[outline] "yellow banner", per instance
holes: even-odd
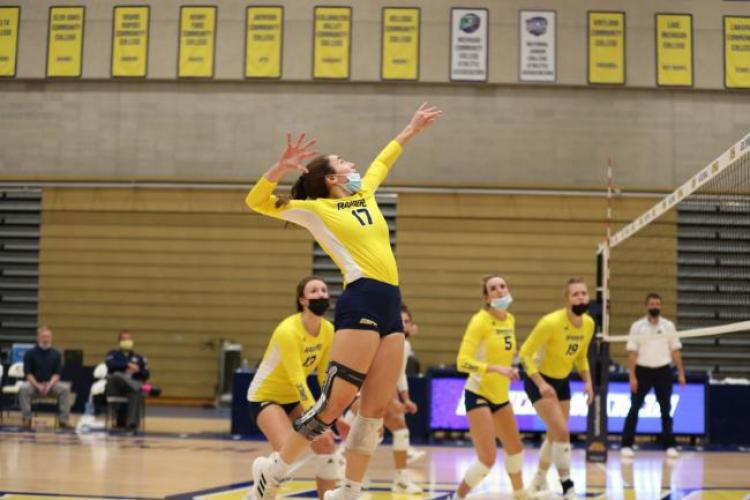
[[[18,46],[18,32],[20,13],[20,7],[0,7],[0,77],[16,77],[17,50]]]
[[[214,59],[216,27],[216,7],[189,7],[183,6],[180,10],[179,63],[178,77],[185,78],[212,78],[214,74]]]
[[[283,7],[248,7],[246,19],[246,54],[245,77],[252,78],[281,78],[281,72],[283,29]]]
[[[351,35],[351,23],[352,9],[348,7],[314,7],[314,48],[313,77],[329,79],[349,79]]]
[[[689,87],[693,86],[693,57],[692,16],[677,14],[656,14],[657,69],[657,86],[682,86]]]
[[[112,65],[112,77],[145,77],[147,73],[149,33],[150,11],[148,6],[140,7],[114,7]]]
[[[625,84],[625,14],[618,12],[588,12],[588,35],[589,41],[588,82],[596,84]]]
[[[725,86],[728,88],[750,88],[750,17],[746,17],[724,16]]]
[[[384,8],[382,23],[382,58],[381,75],[383,80],[418,80],[419,73],[420,8]]]
[[[47,77],[80,77],[82,73],[82,57],[85,14],[85,7],[50,7],[48,37]]]

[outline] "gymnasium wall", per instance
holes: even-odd
[[[364,164],[401,128],[417,105],[426,99],[445,108],[445,118],[427,137],[419,138],[390,183],[477,186],[602,186],[607,157],[615,159],[617,183],[626,188],[671,189],[750,129],[750,103],[745,92],[724,90],[722,15],[750,15],[750,5],[744,2],[654,0],[649,2],[579,0],[562,3],[548,0],[391,2],[338,2],[353,7],[351,73],[348,83],[311,80],[313,1],[278,1],[285,14],[282,78],[278,81],[243,80],[245,1],[218,1],[215,77],[204,81],[177,80],[178,9],[183,5],[204,5],[211,2],[164,0],[149,3],[152,17],[147,79],[114,81],[110,76],[114,0],[82,0],[74,4],[87,7],[81,79],[45,79],[48,8],[61,2],[0,0],[0,6],[21,5],[17,74],[0,82],[4,110],[0,149],[1,178],[154,178],[246,181],[255,180],[276,157],[286,130],[311,132],[320,138],[320,147]],[[458,6],[488,8],[490,22],[488,83],[449,84],[449,11]],[[380,82],[380,10],[385,6],[419,6],[421,14],[419,82]],[[654,15],[659,12],[679,12],[693,15],[694,51],[694,89],[656,88]],[[619,10],[626,14],[624,86],[588,86],[586,23],[588,10]],[[551,9],[557,12],[557,84],[519,84],[519,13],[523,9]]]
[[[147,355],[155,378],[169,397],[211,398],[216,380],[216,349],[222,338],[244,344],[244,355],[253,364],[259,360],[275,324],[294,311],[294,286],[311,271],[312,243],[307,232],[252,213],[243,206],[244,191],[50,188],[44,190],[39,283],[39,321],[53,326],[57,347],[84,349],[86,364],[97,364],[116,343],[117,332],[125,327],[133,331],[138,351]],[[519,342],[524,339],[540,316],[562,306],[562,286],[569,276],[584,276],[594,294],[595,274],[594,248],[604,233],[605,202],[601,197],[579,196],[401,194],[397,205],[397,250],[404,300],[410,305],[422,332],[413,342],[423,366],[453,363],[468,319],[481,306],[480,277],[493,271],[504,275],[512,287]],[[646,292],[656,289],[665,295],[665,316],[675,316],[674,274],[663,270],[676,268],[676,253],[630,251],[616,261],[617,307],[613,321],[624,328],[643,312],[642,301]],[[631,220],[654,201],[649,198],[619,199],[614,206],[618,221]],[[652,245],[653,240],[644,237],[636,246]],[[660,278],[649,275],[658,267]],[[621,359],[620,347],[613,353]]]

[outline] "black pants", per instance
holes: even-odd
[[[119,408],[117,416],[117,423],[118,427],[125,427],[135,429],[139,426],[141,411],[141,407],[144,403],[141,391],[141,382],[134,380],[120,372],[109,375],[106,387],[106,394],[112,396],[124,396],[128,398],[127,409],[123,412]]]
[[[632,447],[634,440],[637,425],[638,413],[648,392],[654,387],[656,396],[661,412],[662,435],[661,442],[665,449],[674,446],[674,438],[672,433],[671,400],[673,381],[673,375],[669,365],[656,368],[651,368],[636,366],[636,377],[638,384],[638,389],[636,393],[631,393],[631,406],[624,425],[622,440],[622,447]]]

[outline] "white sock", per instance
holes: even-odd
[[[271,466],[270,471],[271,476],[280,481],[286,477],[290,464],[285,463],[277,452],[274,452],[270,457],[273,461]]]
[[[343,489],[347,497],[355,499],[360,496],[362,488],[362,483],[353,481],[347,478],[346,478],[343,485]]]

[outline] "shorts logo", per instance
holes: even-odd
[[[375,322],[369,319],[365,318],[361,318],[359,321],[359,324],[362,325],[366,325],[371,326],[378,327],[378,324]]]
[[[480,405],[487,405],[488,403],[485,399],[479,398],[476,401],[477,404]]]

